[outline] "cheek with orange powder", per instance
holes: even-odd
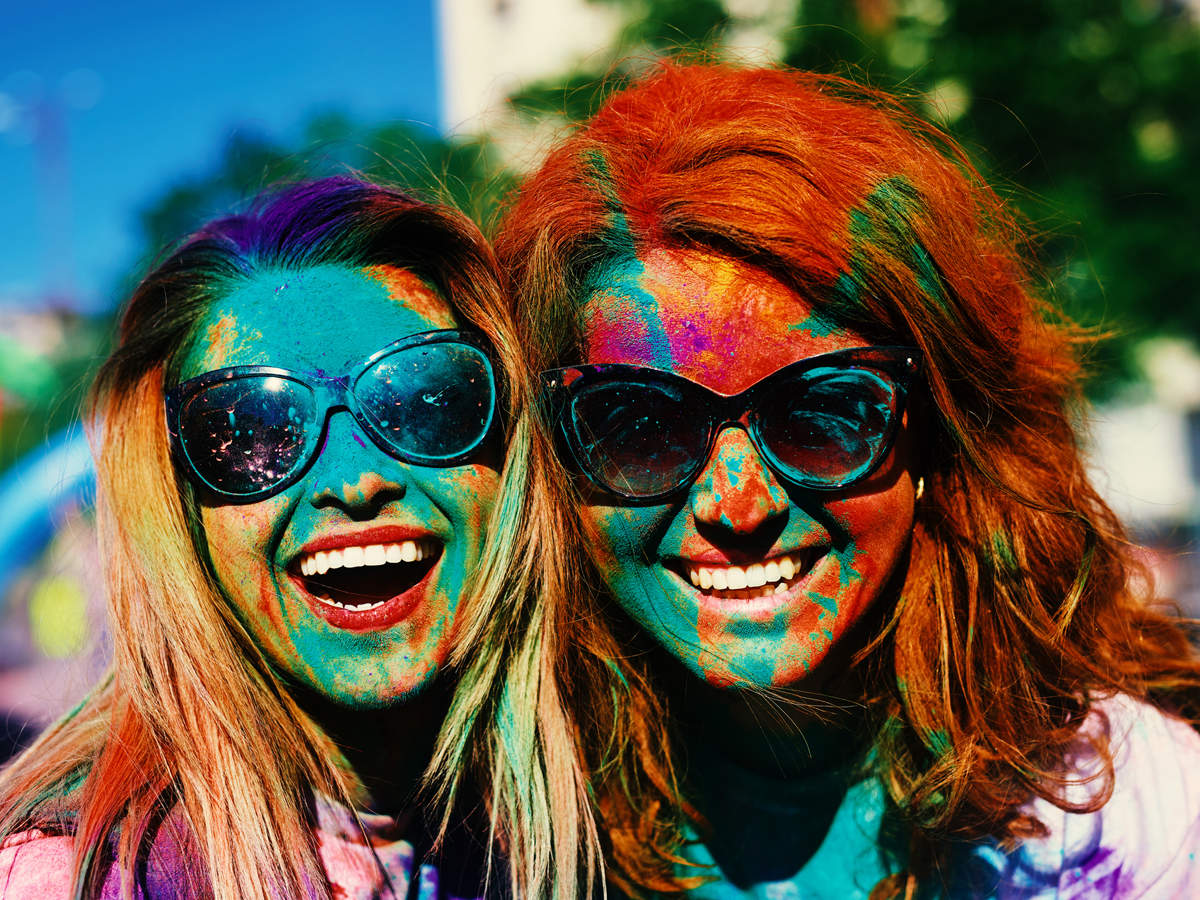
[[[277,523],[284,521],[289,500],[282,495],[253,504],[242,506],[200,506],[200,516],[214,573],[226,592],[239,600],[238,614],[245,620],[255,620],[250,630],[271,646],[263,648],[271,658],[278,658],[283,651],[281,636],[285,633],[279,597],[279,583],[274,570],[263,563],[277,539]]]

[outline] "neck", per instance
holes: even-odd
[[[679,717],[687,746],[702,746],[707,752],[770,779],[802,778],[852,763],[861,741],[859,733],[862,717],[857,692],[845,677],[834,682],[812,678],[782,691],[734,690],[713,687],[684,672],[680,674],[690,683],[682,684],[676,694],[680,699]]]
[[[856,765],[871,739],[864,701],[880,676],[878,661],[855,661],[860,650],[884,627],[884,619],[893,604],[880,602],[830,649],[817,668],[798,682],[779,687],[734,690],[714,687],[699,679],[672,658],[668,664],[673,682],[669,693],[680,699],[679,712],[686,747],[700,740],[712,753],[770,779],[803,778],[827,770]]]
[[[451,696],[451,686],[440,680],[414,697],[383,709],[358,708],[334,703],[325,697],[308,693],[296,697],[312,721],[341,751],[339,763],[359,788],[358,802],[364,811],[400,817],[414,804]]]

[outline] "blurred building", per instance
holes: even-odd
[[[618,66],[653,58],[655,52],[628,41],[629,8],[621,4],[581,0],[436,0],[441,78],[441,130],[447,134],[474,135],[485,134],[498,146],[507,165],[518,171],[530,170],[567,121],[547,115],[534,119],[518,115],[507,99],[517,91],[569,72],[585,72],[591,79]],[[793,21],[798,0],[723,0],[730,21],[722,42],[726,54],[762,63],[778,59],[782,50],[781,36]]]
[[[540,128],[516,115],[506,99],[516,91],[549,76],[583,67],[602,70],[608,63],[604,55],[614,44],[624,21],[620,6],[579,0],[436,0],[441,82],[441,130],[447,134],[475,135],[486,133],[497,144],[507,164],[522,172],[532,166],[553,135],[544,120]]]
[[[1160,594],[1178,601],[1185,614],[1200,618],[1200,469],[1200,355],[1193,344],[1183,339],[1155,339],[1142,343],[1138,359],[1146,381],[1128,389],[1125,394],[1094,409],[1090,427],[1091,461],[1094,482],[1144,549],[1145,558],[1155,572]]]

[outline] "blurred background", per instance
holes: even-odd
[[[278,179],[353,169],[459,205],[489,228],[502,197],[570,124],[661,54],[692,49],[755,63],[779,62],[849,75],[897,91],[960,137],[993,184],[1022,211],[1036,234],[1057,301],[1073,318],[1112,336],[1091,351],[1090,419],[1081,425],[1100,487],[1143,545],[1163,594],[1200,616],[1200,269],[1196,250],[1200,237],[1200,0],[661,0],[407,0],[301,9],[294,4],[216,0],[185,10],[139,0],[106,5],[64,0],[52,7],[28,3],[6,10],[0,38],[0,561],[0,758],[77,700],[107,660],[103,605],[89,500],[93,482],[77,411],[90,374],[109,347],[116,308],[131,286],[169,242]]]

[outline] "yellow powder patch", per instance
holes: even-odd
[[[209,349],[209,358],[214,368],[223,366],[237,336],[237,321],[233,315],[225,313],[214,323],[208,326],[205,333],[205,339]]]
[[[389,298],[419,314],[428,321],[433,328],[454,328],[457,324],[447,302],[429,285],[410,270],[385,264],[365,267],[360,271],[368,277],[379,282],[387,289]]]

